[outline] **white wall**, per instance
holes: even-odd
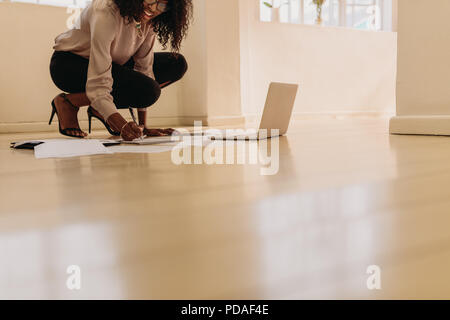
[[[394,113],[395,107],[396,34],[392,32],[378,32],[362,31],[344,28],[335,28],[288,24],[260,22],[258,18],[258,0],[241,0],[241,27],[242,73],[243,93],[242,102],[244,114],[254,114],[260,112],[264,105],[266,91],[270,81],[292,82],[300,84],[300,90],[296,102],[294,112],[298,114],[321,113]]]
[[[450,9],[450,0],[433,0],[432,6],[425,0],[400,0],[399,7],[399,40],[398,89],[398,102],[397,115],[450,115],[450,65],[449,61],[450,45],[450,24],[448,16]]]
[[[206,61],[207,67],[208,91],[208,106],[209,110],[208,114],[211,118],[222,117],[241,117],[241,104],[240,97],[241,93],[240,76],[240,40],[239,2],[243,0],[202,0],[206,2],[206,24],[205,28],[207,41],[207,57]]]
[[[245,121],[241,114],[240,62],[240,47],[239,0],[193,0],[194,6],[194,23],[190,29],[189,36],[183,47],[183,53],[189,62],[189,71],[184,80],[181,89],[181,109],[186,120],[203,120],[210,124],[216,124]]]
[[[450,0],[433,0],[431,5],[429,0],[399,0],[398,7],[398,68],[397,91],[397,116],[391,119],[390,126],[390,133],[437,135],[450,135],[450,65],[449,61],[450,43],[450,23],[448,17],[450,10]]]

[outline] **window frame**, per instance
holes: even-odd
[[[369,8],[377,5],[379,12],[379,29],[359,29],[359,30],[380,32],[381,31],[385,31],[392,32],[394,27],[393,13],[396,0],[368,0],[372,3],[353,3],[359,0],[325,0],[329,1],[331,8],[335,8],[335,1],[338,1],[337,8],[338,6],[337,24],[325,24],[325,26],[332,26],[356,29],[353,19],[356,7],[365,7]],[[292,1],[296,0],[259,0],[260,21],[273,22],[274,18],[271,16],[270,20],[264,19],[262,17],[262,11],[261,6],[264,6],[263,2],[267,2],[272,4],[286,1],[287,9],[287,13],[289,21],[284,23],[302,24],[307,25],[315,25],[310,23],[305,22],[305,18],[306,14],[305,9],[310,0],[299,0],[298,7],[299,7],[298,18],[296,21],[292,20]],[[351,9],[352,21],[353,25],[348,25],[347,15],[349,8]],[[333,11],[329,11],[331,16]]]

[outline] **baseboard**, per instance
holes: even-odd
[[[308,113],[304,112],[294,112],[291,119],[296,120],[321,119],[335,119],[358,118],[379,118],[377,117],[390,118],[395,114],[393,112],[379,111],[347,111],[343,112],[312,112]],[[245,117],[246,121],[250,123],[257,122],[259,121],[261,116],[257,114],[246,114]]]
[[[228,125],[232,126],[239,125],[244,125],[246,120],[245,116],[226,116],[224,117],[209,117],[208,116],[206,125],[209,126],[223,126]]]
[[[219,117],[195,116],[181,116],[177,117],[149,117],[148,122],[151,127],[170,127],[189,126],[193,126],[195,121],[201,121],[204,126],[238,125],[245,123],[245,117],[241,116]],[[50,132],[58,130],[58,122],[55,121],[50,127],[47,122],[28,122],[6,123],[0,123],[0,133],[13,133],[36,132]],[[105,127],[98,121],[94,119],[92,123],[92,130],[105,130]],[[79,120],[80,126],[83,130],[87,130],[88,126],[88,120]],[[131,121],[131,118],[126,119]]]
[[[242,116],[225,116],[219,117],[197,116],[152,117],[149,117],[149,125],[153,127],[158,127],[162,126],[166,127],[193,126],[195,121],[202,121],[203,126],[223,126],[228,125],[232,126],[243,125],[247,122],[249,123],[256,122],[260,119],[260,115],[254,114],[247,114]],[[303,113],[294,113],[291,119],[298,120],[302,120],[323,118],[336,119],[355,117],[371,118],[374,117],[391,117],[393,113],[385,112],[362,112],[358,111],[356,112]],[[42,132],[50,132],[58,130],[58,122],[56,120],[50,127],[47,122],[27,122],[5,123],[0,123],[0,133]],[[105,130],[104,126],[99,121],[93,120],[92,127],[93,130]],[[88,120],[79,120],[80,126],[84,131],[88,129]],[[127,118],[130,122],[132,118]]]
[[[450,135],[450,116],[443,115],[423,116],[419,116],[395,116],[390,119],[390,130],[389,128],[391,134],[399,134],[422,135],[443,135],[447,136]]]
[[[293,113],[292,119],[296,120],[315,119],[321,118],[334,119],[360,118],[389,118],[393,116],[395,112],[383,111],[342,111],[338,112],[308,112],[310,113],[303,112],[299,112]]]

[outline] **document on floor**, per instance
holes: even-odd
[[[57,158],[72,157],[89,155],[106,154],[112,154],[113,152],[104,146],[99,140],[89,139],[83,140],[61,139],[54,139],[52,140],[44,140],[44,143],[38,145],[34,147],[35,155],[37,159],[53,158]]]
[[[175,148],[203,147],[211,143],[212,141],[206,137],[200,137],[188,139],[174,139],[169,136],[167,137],[153,137],[134,141],[130,142],[121,141],[121,145],[117,145],[108,147],[108,149],[115,153],[159,153],[172,151]]]
[[[55,139],[31,140],[15,142],[11,142],[11,148],[20,149],[34,149],[35,158],[39,159],[54,158],[61,158],[82,156],[89,155],[121,153],[156,153],[169,152],[174,148],[201,147],[210,144],[211,140],[205,137],[197,137],[189,139],[179,137],[174,139],[168,136],[162,137],[150,137],[129,142],[122,141],[121,139],[84,139],[80,140],[70,139]]]
[[[170,144],[160,145],[156,145],[152,144],[154,145],[121,145],[108,147],[108,151],[109,150],[113,153],[160,153],[167,152],[171,151],[174,147],[174,146]]]
[[[19,149],[25,149],[34,150],[34,149],[36,146],[41,144],[45,142],[44,141],[38,140],[25,140],[27,141],[11,142],[10,144],[10,148]]]
[[[132,141],[119,140],[121,143],[126,144],[145,145],[158,144],[165,143],[169,143],[173,141],[171,137],[172,136],[157,136],[155,137],[147,137],[139,139],[136,139]]]

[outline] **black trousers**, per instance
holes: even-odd
[[[160,84],[168,82],[171,84],[182,78],[187,70],[187,63],[182,54],[161,53],[154,53],[154,62],[153,69],[156,81],[149,77],[139,72],[133,70],[134,62],[132,58],[123,66],[113,62],[112,67],[113,86],[111,94],[118,109],[122,109],[131,107],[136,108],[146,108],[152,105],[159,99],[161,92]],[[68,93],[81,93],[86,91],[86,87],[89,59],[82,57],[71,52],[59,51],[55,51],[51,57],[50,68],[51,77],[55,85],[61,90]]]

